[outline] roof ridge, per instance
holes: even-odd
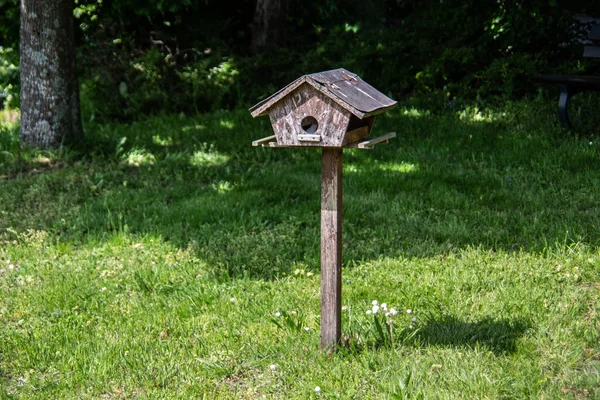
[[[397,102],[382,93],[363,80],[359,75],[342,68],[303,75],[265,99],[253,106],[249,110],[254,118],[264,114],[275,104],[302,84],[307,83],[327,96],[339,105],[361,119],[367,116],[377,114],[395,106]]]

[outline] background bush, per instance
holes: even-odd
[[[600,6],[588,1],[458,0],[388,0],[373,2],[329,0],[317,2],[290,0],[287,43],[266,54],[253,54],[250,49],[255,0],[202,1],[75,0],[74,14],[78,21],[77,39],[84,114],[91,119],[133,119],[136,115],[160,112],[195,112],[250,105],[303,74],[342,66],[354,72],[395,98],[418,95],[427,97],[430,108],[443,109],[464,101],[519,98],[538,89],[529,79],[534,74],[547,71],[589,73],[598,72],[597,62],[581,59],[581,38],[585,36],[585,28],[576,17],[581,14],[600,17]],[[0,0],[0,36],[5,44],[0,49],[0,97],[6,107],[18,106],[18,1]]]

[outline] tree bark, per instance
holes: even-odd
[[[20,56],[21,80],[21,127],[20,136],[22,145],[43,148],[55,148],[82,138],[83,134],[80,112],[79,89],[76,73],[75,58],[73,4],[72,0],[21,0]]]
[[[289,0],[257,0],[253,23],[252,49],[255,53],[260,52],[266,52],[276,48],[284,44],[286,38],[288,6]]]

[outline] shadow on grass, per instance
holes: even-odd
[[[411,326],[397,327],[392,335],[385,321],[381,320],[376,329],[364,331],[356,331],[342,336],[342,343],[339,347],[340,355],[353,357],[370,349],[386,348],[404,346],[419,348],[434,347],[463,348],[472,350],[489,351],[497,355],[506,355],[518,352],[518,341],[531,328],[531,324],[522,319],[498,319],[491,317],[485,317],[474,322],[462,320],[452,316],[426,318],[425,323],[416,329]]]
[[[462,347],[486,349],[496,354],[507,354],[517,352],[517,340],[523,336],[531,326],[522,320],[495,319],[490,316],[475,322],[468,322],[452,317],[446,317],[441,319],[428,321],[425,325],[420,328],[413,341],[421,346]]]

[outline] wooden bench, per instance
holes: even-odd
[[[568,107],[571,97],[576,94],[583,91],[600,91],[600,76],[546,74],[537,76],[533,79],[540,82],[558,85],[560,93],[558,108],[559,119],[562,126],[566,128],[571,128],[571,124],[568,115]],[[584,48],[583,57],[600,58],[600,25],[596,25],[590,30],[587,41]]]

